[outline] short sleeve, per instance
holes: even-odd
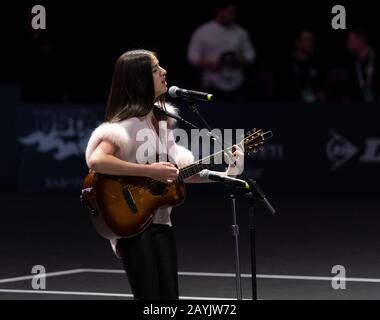
[[[89,160],[92,154],[102,140],[106,140],[116,146],[122,159],[126,157],[126,149],[128,141],[128,135],[126,131],[120,124],[116,123],[105,122],[96,128],[91,135],[87,145],[86,152],[85,154],[87,166],[89,166]]]

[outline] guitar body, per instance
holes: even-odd
[[[156,210],[161,207],[169,206],[173,207],[182,204],[185,198],[185,186],[183,182],[185,179],[199,172],[204,169],[213,167],[215,154],[204,159],[205,163],[200,160],[181,169],[178,176],[180,179],[171,184],[166,184],[144,177],[120,176],[114,176],[101,174],[91,171],[84,179],[81,197],[82,202],[86,208],[90,211],[90,217],[95,228],[102,237],[112,240],[113,239],[133,237],[146,229],[152,221],[153,216]],[[272,131],[265,132],[261,129],[255,130],[248,132],[245,137],[240,143],[248,153],[253,153],[262,148],[264,142],[272,136]],[[227,149],[221,151],[226,152]]]
[[[90,212],[90,217],[95,228],[100,235],[107,239],[115,239],[119,238],[132,237],[140,233],[146,229],[152,221],[153,215],[158,208],[168,206],[177,206],[183,203],[185,196],[185,188],[184,183],[174,183],[169,185],[144,177],[120,176],[114,176],[106,175],[90,172],[84,180],[81,199],[85,206]]]

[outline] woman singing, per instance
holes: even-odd
[[[135,50],[127,52],[120,56],[116,63],[106,111],[105,122],[95,129],[88,143],[86,151],[86,159],[88,167],[98,173],[113,175],[140,176],[147,177],[165,183],[170,183],[177,178],[179,171],[176,166],[168,161],[159,162],[149,161],[145,163],[141,163],[138,150],[142,143],[147,143],[136,138],[141,130],[150,130],[152,136],[148,143],[153,143],[155,149],[160,142],[157,138],[161,124],[170,126],[169,119],[162,113],[161,109],[169,107],[164,100],[164,96],[167,90],[166,75],[166,70],[161,67],[155,53],[145,50]],[[154,212],[152,223],[145,231],[131,238],[123,238],[112,242],[115,253],[122,258],[126,273],[135,299],[179,299],[178,289],[177,258],[176,245],[170,218],[171,207],[161,207]],[[168,140],[160,150],[167,154],[168,158],[180,168],[194,162],[192,152]],[[194,175],[185,182],[200,182],[199,175]],[[235,158],[240,155],[239,150],[234,153]]]

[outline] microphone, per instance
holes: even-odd
[[[234,186],[243,188],[247,189],[251,189],[249,185],[246,181],[239,179],[227,176],[225,176],[217,172],[204,169],[199,174],[200,178],[215,181],[234,185]]]
[[[168,91],[169,95],[174,98],[180,97],[181,98],[189,100],[193,100],[212,101],[213,99],[213,95],[208,93],[195,91],[191,90],[182,89],[176,86],[171,86]]]

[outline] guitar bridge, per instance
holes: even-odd
[[[124,184],[123,189],[123,193],[127,203],[132,212],[133,213],[137,213],[137,209],[136,204],[131,193],[130,192],[128,188],[128,184]]]

